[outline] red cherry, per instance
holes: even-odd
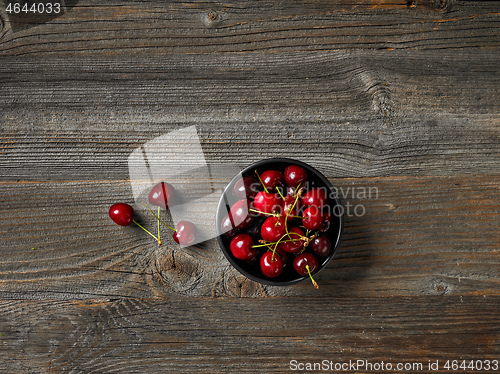
[[[230,209],[229,216],[232,221],[237,229],[248,227],[251,223],[253,219],[253,215],[249,213],[250,204],[250,200],[243,199],[236,202]]]
[[[261,235],[263,240],[271,242],[275,242],[279,240],[282,236],[286,234],[286,223],[284,217],[277,217],[273,216],[266,219],[263,224],[261,228]]]
[[[323,235],[320,235],[312,240],[309,245],[313,253],[320,257],[325,257],[329,255],[331,251],[331,243],[327,236]]]
[[[321,211],[318,207],[314,206],[309,206],[311,207],[306,208],[303,213],[303,225],[306,229],[311,230],[319,230],[321,227],[323,223],[323,215]]]
[[[248,227],[243,229],[243,233],[250,235],[251,237],[255,239],[260,238],[261,228],[261,227],[263,223],[266,218],[259,216],[253,220],[251,225]]]
[[[299,184],[304,187],[304,183],[308,180],[308,175],[306,171],[302,168],[296,165],[289,165],[284,171],[284,177],[286,182],[289,187],[297,187]]]
[[[275,190],[278,187],[283,187],[285,182],[284,177],[282,173],[276,170],[267,170],[262,173],[260,177],[265,188],[269,191]]]
[[[262,272],[266,277],[273,278],[279,276],[283,270],[283,263],[281,257],[277,254],[273,254],[270,250],[262,255],[260,262],[260,267]]]
[[[236,235],[236,230],[229,216],[229,214],[228,214],[222,219],[221,224],[221,232],[225,235],[229,237],[232,237]]]
[[[284,213],[287,218],[288,221],[292,221],[296,219],[297,218],[293,216],[300,216],[299,212],[301,208],[301,204],[300,199],[296,199],[296,197],[288,195],[285,199],[283,203],[283,209]]]
[[[233,192],[236,197],[240,199],[253,199],[260,189],[260,183],[252,176],[244,176],[237,180],[233,188]]]
[[[312,188],[312,189],[306,192],[302,197],[302,204],[305,206],[315,206],[321,208],[325,205],[327,200],[327,196],[326,189],[324,188]]]
[[[150,192],[148,198],[150,204],[161,207],[165,209],[168,208],[169,203],[171,203],[174,192],[174,188],[169,183],[165,182],[160,182],[153,187]]]
[[[281,198],[278,194],[266,192],[267,191],[260,191],[255,197],[253,204],[257,210],[263,213],[272,213],[277,210],[281,211],[282,204],[283,202]]]
[[[174,240],[179,244],[183,246],[188,246],[194,244],[196,240],[196,227],[193,223],[186,221],[179,221],[176,227],[176,231],[172,235]]]
[[[112,220],[117,224],[123,226],[130,226],[134,219],[134,209],[129,204],[123,203],[115,203],[110,207],[109,211],[109,215]]]
[[[298,240],[304,237],[304,233],[300,229],[296,227],[292,227],[289,231],[289,233],[278,246],[278,249],[288,253],[296,253],[303,248],[304,244],[304,240]]]
[[[248,260],[255,256],[258,252],[258,250],[252,247],[254,244],[252,237],[246,234],[239,234],[232,239],[230,243],[230,249],[234,257],[241,260]]]
[[[309,273],[312,274],[318,269],[318,262],[316,258],[313,254],[306,252],[296,257],[293,262],[293,267],[297,273],[303,276],[307,276]],[[309,268],[309,272],[307,271],[306,264]]]

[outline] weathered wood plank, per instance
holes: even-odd
[[[0,368],[9,373],[59,373],[63,372],[108,373],[176,372],[183,373],[282,373],[290,371],[290,360],[296,360],[301,363],[328,361],[344,363],[350,360],[366,360],[372,363],[396,363],[423,364],[422,371],[417,366],[409,372],[445,373],[445,360],[499,359],[499,297],[429,297],[404,298],[276,298],[259,300],[249,299],[171,299],[164,301],[138,300],[120,300],[108,302],[1,301],[0,350],[2,357]],[[429,360],[440,365],[438,371],[428,370]],[[355,372],[371,372],[361,367]],[[391,372],[404,372],[395,368]]]
[[[179,248],[164,229],[164,247],[158,248],[154,240],[138,228],[121,228],[113,224],[107,215],[108,206],[117,201],[133,202],[129,182],[125,181],[34,182],[0,182],[0,257],[0,298],[9,299],[163,297],[173,294],[188,296],[226,296],[307,295],[315,290],[308,282],[292,287],[262,287],[238,274],[224,258],[215,239],[186,249]],[[332,179],[344,202],[346,216],[345,231],[340,249],[328,267],[316,276],[321,286],[316,296],[366,296],[464,294],[496,295],[500,294],[500,279],[498,271],[500,210],[499,177],[482,175],[465,177],[407,177]],[[151,230],[156,230],[154,218],[144,209],[136,205],[138,217]]]
[[[16,21],[2,11],[3,26],[0,32],[0,55],[18,55],[55,53],[59,54],[160,53],[202,53],[256,51],[364,49],[437,49],[481,47],[497,48],[500,44],[498,2],[478,1],[473,3],[465,1],[451,1],[437,2],[430,0],[411,2],[393,0],[329,1],[306,1],[298,0],[281,3],[270,1],[249,2],[242,0],[222,3],[213,1],[190,1],[167,3],[147,1],[81,1],[60,17],[30,28],[23,28],[30,19]]]

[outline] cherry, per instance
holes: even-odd
[[[261,230],[261,235],[263,240],[271,242],[275,242],[279,240],[282,236],[286,234],[286,223],[284,217],[277,217],[273,216],[267,218],[262,225]]]
[[[323,215],[320,209],[315,206],[311,206],[307,208],[306,208],[303,213],[303,225],[306,229],[311,230],[319,230],[321,227],[323,223]]]
[[[260,183],[252,176],[243,176],[242,178],[238,179],[234,185],[233,192],[236,197],[240,199],[253,199],[259,191]]]
[[[229,237],[232,237],[236,235],[236,229],[233,224],[229,216],[229,214],[225,215],[221,222],[221,232],[225,235]]]
[[[296,165],[289,165],[284,171],[284,177],[287,184],[290,187],[296,188],[299,184],[303,187],[304,183],[308,180],[308,175],[306,171],[302,168]]]
[[[241,260],[248,260],[254,257],[258,252],[258,250],[252,247],[254,244],[252,237],[246,234],[239,234],[232,239],[230,243],[230,249],[234,257]]]
[[[283,269],[283,263],[281,257],[277,254],[273,253],[272,251],[268,251],[263,254],[260,260],[260,267],[262,272],[266,277],[273,278],[278,276],[282,273]]]
[[[250,200],[243,199],[238,201],[230,208],[229,215],[230,218],[234,224],[234,227],[238,229],[248,227],[251,223],[253,219],[253,215],[249,213],[250,205]]]
[[[327,236],[323,235],[320,235],[312,240],[309,245],[313,253],[320,257],[325,257],[329,255],[331,251],[331,243]]]
[[[172,236],[175,241],[179,244],[183,246],[188,246],[194,244],[196,240],[196,226],[192,223],[188,221],[179,221],[176,227],[176,229]]]
[[[304,238],[304,233],[300,229],[296,227],[292,227],[289,232],[285,237],[278,245],[278,249],[288,253],[296,253],[303,248],[304,244],[304,240],[298,240]]]
[[[283,210],[286,217],[288,221],[292,221],[296,219],[297,216],[299,216],[299,212],[301,208],[301,205],[300,200],[293,196],[289,195],[287,195],[284,200],[283,203]]]
[[[123,226],[130,226],[132,222],[134,223],[151,236],[156,239],[159,245],[162,245],[162,242],[160,238],[159,224],[158,227],[158,237],[155,236],[136,221],[134,219],[134,209],[129,204],[123,203],[115,203],[110,207],[109,211],[109,215],[112,220],[117,224]]]
[[[283,202],[281,198],[278,194],[266,192],[267,191],[260,191],[255,197],[253,203],[256,209],[257,210],[262,213],[268,213],[268,214],[272,213],[276,210],[281,210],[282,204]]]
[[[319,264],[316,258],[313,254],[306,252],[296,257],[293,262],[293,266],[296,272],[301,275],[305,276],[309,275],[310,278],[315,288],[319,288],[317,284],[311,275],[318,269]]]
[[[283,187],[285,182],[284,177],[282,173],[276,170],[266,170],[261,174],[260,178],[263,185],[266,190],[269,191],[275,190],[278,187]]]
[[[117,224],[123,226],[130,226],[134,220],[134,209],[129,204],[123,203],[115,203],[110,207],[109,211],[109,215],[112,220]]]
[[[327,200],[327,196],[326,189],[324,188],[312,188],[312,189],[306,192],[302,197],[302,204],[305,206],[315,206],[321,208],[326,204]]]
[[[151,189],[148,197],[149,203],[153,205],[162,207],[163,209],[167,209],[169,204],[172,200],[174,193],[174,188],[169,183],[165,182],[160,182]]]

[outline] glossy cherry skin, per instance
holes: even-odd
[[[229,212],[229,216],[233,223],[235,228],[239,229],[247,227],[251,224],[254,217],[249,211],[250,205],[250,200],[243,199],[238,201],[231,207]]]
[[[302,186],[304,186],[305,182],[308,181],[308,175],[306,171],[302,168],[296,165],[289,165],[284,171],[284,177],[286,182],[289,187],[296,187],[300,184]]]
[[[315,254],[320,257],[324,257],[328,256],[331,252],[331,243],[327,236],[323,235],[320,235],[312,240],[309,244],[309,246],[314,254]]]
[[[272,216],[267,218],[262,225],[261,230],[261,236],[263,240],[271,242],[275,242],[279,240],[286,232],[286,225],[284,217],[276,217]]]
[[[231,240],[230,245],[230,250],[234,257],[241,260],[248,260],[252,258],[256,255],[258,251],[256,248],[251,248],[254,244],[252,237],[246,234],[238,234]]]
[[[306,208],[302,214],[304,218],[303,218],[302,222],[304,227],[309,230],[318,230],[322,227],[323,221],[323,215],[320,209],[315,206],[311,206],[311,207]]]
[[[327,193],[325,188],[313,188],[302,195],[302,204],[305,206],[315,206],[321,208],[326,204],[327,200]]]
[[[123,226],[130,226],[133,221],[134,213],[134,209],[129,204],[123,203],[115,203],[110,207],[109,211],[109,215],[112,220],[117,224]]]
[[[274,278],[278,276],[282,273],[283,269],[283,263],[281,258],[279,254],[274,254],[274,256],[272,251],[268,251],[263,254],[260,260],[260,267],[263,275],[269,278]]]
[[[289,196],[286,196],[283,202],[283,211],[288,221],[292,221],[296,219],[297,216],[300,216],[301,203],[300,199],[296,199],[296,197],[288,195]]]
[[[309,266],[309,270],[312,275],[317,269],[319,265],[317,259],[313,254],[307,252],[302,254],[301,254],[296,257],[293,262],[293,267],[297,273],[303,276],[307,276],[308,272],[306,266],[307,265]]]
[[[225,235],[229,237],[232,237],[236,235],[236,229],[228,214],[226,215],[225,215],[221,222],[221,232]]]
[[[285,180],[283,175],[280,171],[274,170],[265,170],[260,176],[262,182],[266,189],[270,192],[274,190],[278,187],[283,187],[284,185]]]
[[[260,191],[255,197],[253,203],[257,211],[264,213],[272,213],[277,210],[281,212],[283,201],[279,195],[275,193],[271,193],[264,191]]]
[[[289,233],[278,245],[278,249],[288,253],[296,253],[302,249],[304,245],[304,240],[298,240],[305,236],[300,228],[293,227],[289,229]]]
[[[233,190],[233,194],[239,199],[253,199],[260,189],[261,189],[261,185],[258,180],[251,176],[243,176],[242,178],[238,179],[234,185]]]
[[[192,223],[188,221],[179,221],[176,227],[176,231],[172,235],[174,240],[179,244],[183,246],[188,246],[194,244],[196,240],[196,226]]]
[[[167,209],[169,205],[172,201],[174,193],[174,188],[169,183],[165,182],[160,182],[151,189],[148,197],[149,203],[153,205],[162,207],[163,209]]]

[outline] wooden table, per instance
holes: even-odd
[[[66,0],[60,15],[33,25],[0,9],[0,373],[243,373],[340,372],[496,372],[493,360],[500,360],[500,235],[500,91],[500,5],[498,1],[297,1],[163,2]],[[167,238],[161,248],[138,228],[119,228],[108,218],[108,206],[117,201],[133,202],[127,159],[134,149],[162,135],[195,125],[208,166],[230,164],[244,166],[267,157],[291,157],[308,163],[324,173],[343,194],[342,203],[359,209],[346,216],[342,242],[332,262],[317,277],[319,291],[307,282],[287,287],[262,286],[237,273],[223,256],[215,239],[184,249]],[[155,228],[154,218],[140,212],[143,223]],[[228,180],[211,181],[221,188]]]

